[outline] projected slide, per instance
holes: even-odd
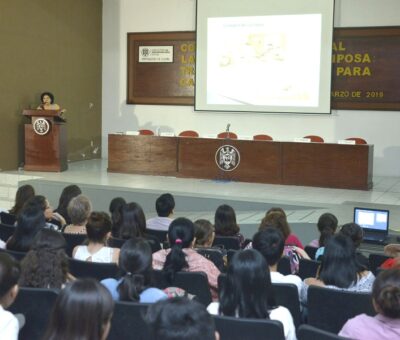
[[[298,106],[315,107],[319,106],[321,37],[321,14],[301,14],[297,15],[282,15],[231,17],[215,17],[207,19],[207,91],[206,98],[207,104],[282,106]]]

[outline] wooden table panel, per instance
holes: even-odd
[[[133,173],[141,173],[159,175],[177,175],[177,156],[178,138],[172,137],[144,136],[114,135],[109,135],[109,140],[108,144],[109,150],[108,171],[112,172]]]
[[[178,161],[178,170],[179,176],[185,177],[243,181],[250,182],[277,183],[281,183],[280,159],[281,145],[278,143],[263,141],[250,141],[238,140],[191,138],[181,138],[179,142]],[[240,162],[237,168],[232,171],[223,171],[217,166],[215,158],[216,153],[219,147],[224,145],[230,145],[235,147],[240,153]]]
[[[369,145],[349,145],[318,143],[291,143],[287,142],[282,144],[282,162],[283,180],[282,184],[312,186],[339,188],[345,188],[367,190],[372,187],[372,168],[373,146]]]

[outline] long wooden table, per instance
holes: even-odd
[[[179,177],[230,180],[248,182],[325,187],[367,190],[372,188],[373,145],[350,145],[323,143],[308,143],[222,139],[146,136],[134,136],[110,134],[108,143],[109,147],[108,172],[115,172],[149,174],[154,175],[169,175]],[[222,145],[229,145],[234,147],[240,152],[240,163],[234,171],[223,171],[216,164],[216,152]]]

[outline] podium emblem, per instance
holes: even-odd
[[[50,130],[50,125],[48,121],[44,118],[39,118],[37,119],[36,119],[33,125],[33,129],[36,134],[41,135],[46,135]]]
[[[224,145],[219,148],[218,149],[215,156],[215,160],[217,165],[221,170],[226,171],[231,171],[235,170],[238,166],[240,162],[240,154],[238,150],[234,147],[230,145]]]

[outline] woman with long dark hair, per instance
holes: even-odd
[[[176,272],[183,271],[197,272],[201,271],[206,273],[213,297],[216,298],[217,286],[218,288],[217,280],[220,272],[216,266],[210,261],[198,253],[193,249],[194,243],[194,227],[193,222],[186,218],[176,218],[170,225],[168,231],[168,238],[171,248],[169,249],[163,249],[153,253],[153,269],[162,270],[168,282],[172,283]]]
[[[67,224],[71,224],[71,219],[68,213],[67,209],[71,199],[77,196],[82,194],[82,192],[80,188],[76,185],[67,185],[63,190],[60,196],[58,206],[58,207],[53,211],[58,213],[65,219],[66,223]]]
[[[119,238],[124,239],[128,239],[136,237],[144,237],[145,232],[146,228],[146,219],[143,210],[140,205],[134,202],[132,202],[127,204],[122,207],[121,221],[119,233]]]
[[[313,285],[335,289],[369,292],[371,291],[375,276],[357,261],[354,244],[350,238],[341,234],[336,234],[329,239],[326,244],[321,268],[316,278],[308,278],[304,280],[300,298],[303,303],[306,304],[308,287]]]
[[[245,240],[244,237],[240,232],[240,228],[236,220],[236,215],[234,209],[230,206],[225,204],[219,206],[215,212],[214,221],[215,234],[218,236],[234,236],[238,237],[241,246],[241,248]]]
[[[35,191],[33,187],[31,185],[27,184],[20,187],[18,189],[16,193],[15,201],[14,206],[10,209],[9,213],[14,215],[17,216],[18,214],[22,209],[24,205],[28,200],[34,196],[35,196]]]
[[[109,211],[111,216],[112,226],[112,237],[114,237],[118,238],[119,236],[119,231],[121,226],[122,220],[122,209],[126,204],[126,202],[124,198],[120,197],[115,197],[117,198],[112,199],[109,206]]]
[[[268,266],[263,256],[257,251],[253,249],[240,251],[235,253],[228,268],[225,282],[220,289],[219,298],[219,302],[214,302],[209,305],[207,309],[211,314],[237,317],[242,318],[270,319],[282,322],[286,339],[296,339],[295,329],[292,316],[288,310],[284,307],[276,306],[274,299],[274,295]]]
[[[109,332],[114,305],[111,295],[106,288],[94,280],[88,279],[81,279],[68,284],[60,293],[55,303],[47,329],[43,340],[72,340],[76,339],[83,340],[105,340]]]
[[[151,248],[146,240],[139,238],[127,240],[122,246],[119,257],[118,265],[122,272],[122,277],[118,280],[111,278],[100,281],[110,292],[114,300],[139,302],[148,303],[153,303],[161,299],[167,298],[167,295],[159,289],[151,287],[152,279],[152,255]]]

